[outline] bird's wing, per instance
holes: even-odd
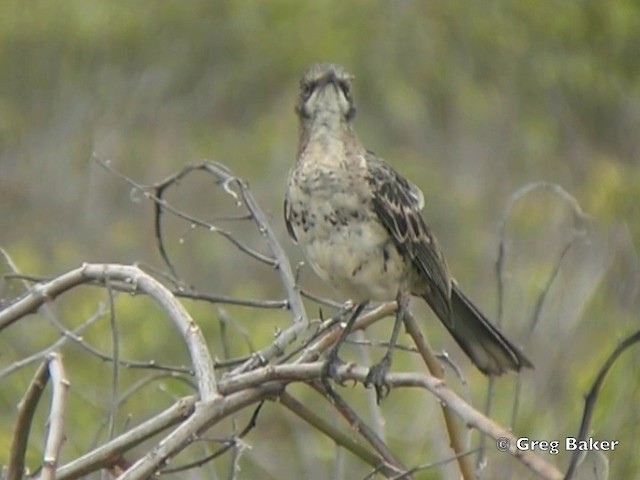
[[[390,166],[369,151],[366,157],[369,183],[371,187],[373,209],[384,227],[388,230],[400,252],[409,258],[425,280],[426,294],[444,316],[449,317],[451,310],[451,282],[445,259],[420,212],[424,203],[422,192]]]

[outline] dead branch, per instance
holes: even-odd
[[[198,460],[167,468],[178,455],[195,442],[208,442],[205,433],[225,419],[231,419],[232,431],[237,432],[235,414],[269,400],[278,403],[371,467],[371,475],[381,474],[388,478],[411,478],[417,471],[456,461],[465,480],[476,478],[468,455],[475,451],[465,444],[459,422],[489,438],[510,440],[510,455],[545,480],[563,478],[558,469],[536,452],[517,450],[515,435],[476,409],[445,383],[442,365],[431,350],[410,311],[403,320],[415,347],[407,350],[420,354],[431,375],[412,372],[387,374],[384,381],[397,392],[413,387],[430,393],[442,407],[453,456],[410,467],[370,425],[362,414],[331,386],[321,380],[323,369],[321,355],[335,343],[341,332],[343,309],[332,319],[309,322],[297,280],[282,246],[244,180],[237,178],[223,165],[205,161],[189,166],[151,186],[142,185],[115,171],[106,161],[95,159],[154,203],[155,213],[156,243],[169,273],[150,273],[137,266],[110,264],[86,264],[52,279],[32,278],[16,273],[26,288],[24,295],[0,309],[0,330],[35,312],[68,291],[87,284],[107,289],[112,350],[108,355],[86,344],[78,334],[106,312],[104,306],[83,326],[71,331],[55,318],[51,321],[62,337],[28,361],[45,357],[21,403],[12,445],[7,478],[16,480],[23,475],[31,422],[42,391],[50,378],[52,386],[51,416],[40,478],[76,479],[101,469],[111,469],[126,480],[145,479],[155,474],[176,472],[200,466],[229,451],[236,452],[240,440],[258,425],[258,406],[243,431],[226,436],[220,448],[212,453],[208,449]],[[181,277],[167,250],[161,221],[166,213],[220,235],[255,261],[273,266],[284,291],[285,300],[246,299],[196,291]],[[59,467],[59,453],[64,441],[67,381],[59,354],[53,352],[69,339],[91,354],[113,363],[110,405],[102,428],[108,428],[107,440],[75,459]],[[148,295],[161,307],[180,333],[190,355],[191,366],[181,368],[166,366],[165,372],[139,380],[123,392],[118,392],[121,365],[151,368],[160,363],[124,361],[119,343],[120,332],[116,316],[116,292]],[[203,302],[239,305],[251,308],[289,309],[292,321],[273,340],[256,351],[248,334],[246,340],[253,354],[248,358],[232,359],[226,335],[228,320],[221,309],[221,350],[225,361],[216,363],[230,368],[219,380],[214,373],[214,356],[195,321],[179,301],[179,297]],[[253,221],[271,253],[255,251],[229,231],[178,209],[165,199],[166,191],[194,172],[207,172],[242,211],[228,219]],[[177,398],[172,406],[118,435],[115,426],[116,413],[128,398],[159,378],[176,378],[193,386],[188,377],[174,372],[193,372],[198,396]],[[330,421],[296,399],[288,388],[294,384],[306,384],[328,400],[339,422]],[[623,349],[640,340],[639,332],[616,349],[601,370],[587,399],[580,435],[585,436],[603,378]],[[527,186],[512,197],[500,229],[503,234],[512,205],[529,191],[548,187],[572,206],[577,225],[587,218],[573,198],[556,185],[541,183]],[[363,330],[396,312],[396,302],[388,302],[366,312],[355,322],[354,331]],[[365,384],[369,369],[349,362],[337,368],[336,381]],[[569,246],[566,247],[540,296],[531,329],[536,325],[549,287]],[[123,462],[123,456],[149,439],[154,444],[131,462]],[[500,296],[505,251],[502,243],[497,265]],[[29,363],[22,359],[0,373],[0,379]],[[335,308],[337,304],[304,291],[304,296]],[[237,456],[232,459],[231,477],[237,465]],[[567,479],[575,468],[572,460]]]

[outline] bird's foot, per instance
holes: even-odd
[[[329,382],[330,378],[340,385],[344,384],[338,379],[338,369],[344,362],[339,358],[337,350],[332,349],[328,354],[322,367],[320,378],[321,382],[328,391],[332,388]]]
[[[378,404],[389,394],[390,389],[386,379],[386,375],[389,370],[391,362],[389,356],[385,355],[381,361],[371,367],[365,380],[365,387],[374,386],[376,393],[376,400]]]

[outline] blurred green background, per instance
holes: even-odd
[[[536,191],[516,204],[506,230],[504,331],[527,351],[537,368],[524,374],[516,433],[535,439],[558,439],[577,434],[584,396],[602,363],[621,339],[638,328],[640,215],[640,5],[634,0],[588,1],[324,1],[35,1],[3,0],[0,18],[0,244],[24,273],[53,276],[87,262],[143,262],[163,268],[154,246],[151,203],[92,160],[92,151],[141,184],[154,183],[187,164],[205,158],[221,162],[247,180],[295,263],[301,254],[286,236],[281,216],[285,179],[296,153],[297,125],[293,112],[299,74],[310,62],[331,61],[343,64],[355,75],[356,128],[365,144],[412,179],[426,193],[425,215],[440,240],[456,278],[490,317],[497,314],[495,267],[500,219],[512,193],[525,184],[542,180],[562,185],[591,217],[587,228],[565,255],[532,336],[527,335],[535,303],[576,225],[566,204],[547,191]],[[266,405],[242,455],[240,478],[363,478],[369,469],[273,403]],[[201,291],[254,298],[284,298],[274,271],[247,258],[221,238],[172,219],[167,224],[168,247],[182,277]],[[620,440],[620,446],[608,456],[611,478],[636,478],[640,469],[636,443],[640,437],[640,355],[637,348],[623,355],[608,376],[590,433],[594,438]],[[111,368],[70,343],[63,351],[72,387],[64,459],[70,459],[106,438],[105,417],[112,401]],[[429,395],[396,391],[382,404],[386,439],[408,465],[432,462],[449,455],[438,404]],[[122,357],[185,364],[185,350],[169,323],[144,298],[124,296],[117,299]],[[286,311],[224,307],[234,326],[226,331],[232,357],[249,352],[243,329],[259,349],[291,321]],[[42,312],[22,320],[0,334],[0,369],[50,344],[59,334]],[[181,208],[208,221],[234,212],[233,202],[204,178],[191,178],[172,191],[169,199]],[[120,408],[115,432],[141,421],[191,390],[182,383],[168,379],[151,383]],[[0,380],[0,464],[5,464],[17,405],[36,367],[32,364]],[[107,295],[87,286],[50,305],[57,318],[70,329],[88,319]],[[486,381],[473,370],[423,305],[414,308],[425,320],[431,345],[450,351],[468,377],[470,397],[477,406],[483,405]],[[220,312],[212,305],[186,303],[221,359]],[[485,478],[529,478],[531,473],[491,450]],[[500,379],[494,417],[505,426],[510,421],[514,379]],[[101,319],[85,333],[86,341],[108,353],[112,349],[108,317]],[[47,407],[44,401],[27,460],[32,468],[40,462]],[[253,226],[236,222],[221,224],[264,253],[268,251]],[[223,478],[229,461],[222,459],[183,478]],[[366,416],[373,415],[369,394],[358,388],[343,391]],[[143,370],[122,370],[118,394],[151,375]],[[301,284],[317,293],[339,299],[305,267]],[[329,406],[302,386],[292,390],[321,413],[333,414]],[[23,291],[20,282],[2,281],[0,295],[4,303]],[[417,478],[455,478],[455,468],[447,466],[420,473]],[[423,369],[412,355],[397,354],[395,369]],[[389,321],[367,332],[368,337],[385,341],[391,328]],[[545,457],[564,470],[569,456]],[[229,435],[229,421],[210,436]],[[366,350],[372,364],[383,351]],[[197,445],[189,451],[194,459],[203,453]],[[307,311],[315,317],[318,306],[310,302]],[[238,415],[239,429],[249,414]]]

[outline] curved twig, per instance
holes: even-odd
[[[506,254],[506,227],[511,215],[511,213],[516,203],[532,192],[539,189],[549,190],[568,204],[572,210],[574,224],[580,231],[586,222],[590,219],[590,216],[584,212],[577,200],[561,186],[550,182],[541,181],[527,184],[517,190],[510,196],[501,216],[499,221],[498,228],[499,242],[496,263],[497,289],[498,301],[498,311],[496,323],[499,328],[502,324],[503,319],[504,297],[504,265]]]
[[[598,399],[599,392],[604,382],[607,373],[624,351],[636,343],[640,343],[640,331],[638,331],[625,339],[618,345],[607,359],[601,368],[585,399],[585,406],[578,436],[578,441],[582,441],[586,439],[594,409]],[[570,480],[574,475],[580,459],[581,451],[576,448],[572,455],[570,464],[564,477],[565,480]]]
[[[284,330],[270,346],[254,355],[241,367],[241,371],[247,371],[260,365],[270,358],[280,355],[288,344],[293,342],[304,329],[308,327],[309,322],[303,302],[288,258],[279,242],[264,213],[256,202],[245,181],[237,177],[224,165],[206,160],[187,167],[150,187],[140,185],[111,167],[111,165],[94,154],[94,159],[102,166],[142,192],[155,203],[155,234],[161,256],[174,276],[178,278],[175,267],[168,257],[161,235],[161,216],[164,209],[194,224],[216,232],[222,235],[242,251],[257,260],[277,268],[293,317],[293,327]],[[243,202],[275,258],[267,257],[251,249],[237,240],[233,235],[209,223],[182,212],[171,205],[162,198],[165,190],[192,172],[202,170],[214,176],[217,182],[240,206]],[[232,187],[239,188],[239,195]]]
[[[296,286],[295,277],[288,258],[279,242],[264,213],[256,202],[245,181],[232,175],[228,168],[220,164],[208,161],[204,163],[204,168],[222,181],[226,191],[237,199],[235,193],[229,187],[233,183],[239,187],[241,197],[252,216],[260,232],[266,239],[268,245],[276,260],[275,264],[289,300],[294,322],[302,324],[304,329],[308,324],[308,320],[298,287]],[[283,338],[282,343],[290,339]]]
[[[534,191],[542,189],[550,191],[566,203],[571,208],[574,225],[580,233],[584,230],[584,226],[591,218],[582,208],[576,198],[559,185],[551,182],[541,181],[526,184],[511,194],[498,222],[498,234],[499,240],[495,268],[497,283],[497,305],[496,326],[501,329],[504,318],[504,290],[505,282],[504,273],[506,257],[506,229],[514,207],[522,199]],[[493,403],[495,384],[495,377],[490,377],[488,384],[484,410],[487,415],[491,414]],[[547,295],[544,289],[538,300],[534,314],[532,329],[537,322],[536,315],[539,314]],[[477,463],[478,467],[484,462],[485,448],[485,439],[482,438]],[[556,267],[558,268],[566,252],[573,242],[569,242],[563,251]],[[551,273],[546,288],[552,283],[557,271]],[[514,410],[516,412],[519,399],[517,389]]]

